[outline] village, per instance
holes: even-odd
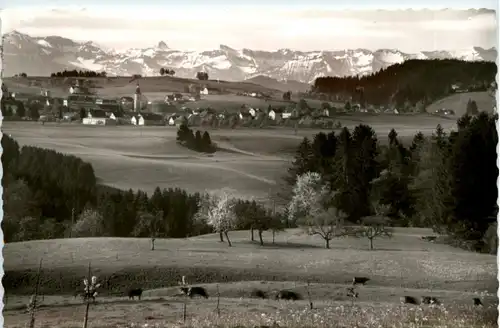
[[[7,120],[21,120],[45,122],[70,123],[105,126],[124,125],[147,126],[179,126],[183,124],[192,126],[231,127],[229,128],[244,127],[285,126],[290,127],[340,128],[333,118],[335,114],[350,112],[367,113],[384,113],[399,114],[398,109],[375,108],[371,107],[363,108],[358,104],[306,100],[290,101],[274,100],[267,94],[256,92],[239,92],[235,95],[231,94],[218,94],[202,85],[186,85],[184,92],[162,92],[163,99],[149,99],[142,91],[139,81],[136,81],[134,94],[112,97],[100,95],[93,90],[90,80],[76,79],[67,88],[67,95],[63,97],[53,96],[50,90],[41,87],[38,95],[16,92],[9,92],[8,86],[3,86],[6,97],[4,115]],[[242,101],[238,109],[218,106],[202,106],[193,108],[193,105],[210,97],[217,97],[221,99],[235,97]],[[256,98],[261,106],[248,105],[252,102],[255,103]]]

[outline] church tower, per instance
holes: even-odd
[[[137,84],[134,96],[134,112],[139,112],[141,108],[141,93],[140,88],[138,82]]]

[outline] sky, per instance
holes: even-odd
[[[436,1],[423,0],[417,1],[392,0],[378,1],[375,6],[374,1],[340,1],[334,5],[322,3],[316,0],[305,1],[293,0],[254,0],[251,5],[216,0],[208,2],[200,0],[185,0],[180,3],[142,0],[139,6],[116,1],[85,1],[85,5],[66,6],[63,1],[0,0],[2,24],[2,34],[14,30],[34,36],[58,35],[80,41],[93,41],[105,47],[119,49],[153,47],[163,40],[170,48],[182,50],[207,50],[216,49],[222,44],[238,49],[275,50],[284,48],[307,51],[314,50],[368,49],[395,48],[408,52],[416,52],[424,50],[459,50],[477,46],[488,48],[498,45],[496,12],[499,2],[492,0],[457,1],[444,0]],[[486,8],[491,10],[471,10],[467,8]]]

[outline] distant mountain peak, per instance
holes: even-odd
[[[169,49],[169,47],[167,45],[164,41],[160,41],[157,46],[159,49],[163,49],[164,50]]]
[[[223,51],[236,51],[235,49],[223,44],[220,44],[219,49]]]
[[[192,78],[200,71],[206,71],[211,78],[230,81],[264,77],[280,81],[296,81],[304,83],[311,83],[319,76],[347,76],[372,74],[383,68],[412,59],[424,59],[453,58],[473,61],[477,60],[496,61],[497,50],[475,47],[459,50],[422,51],[415,53],[406,53],[397,49],[379,49],[374,51],[362,48],[331,51],[327,50],[307,51],[292,50],[287,48],[267,51],[244,48],[236,49],[221,43],[218,49],[199,51],[165,50],[169,49],[165,42],[161,41],[154,47],[125,49],[117,51],[108,49],[92,41],[80,42],[58,36],[32,37],[15,30],[3,35],[8,38],[4,44],[4,75],[9,76],[23,72],[29,75],[49,75],[54,72],[70,69],[106,71],[108,76],[140,74],[147,76],[159,75],[160,67],[168,67],[174,69],[178,77]]]

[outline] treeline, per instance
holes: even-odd
[[[106,77],[107,73],[103,71],[104,72],[87,71],[86,69],[85,71],[79,70],[80,71],[76,70],[67,71],[69,70],[64,70],[64,71],[53,73],[51,73],[51,77]]]
[[[334,95],[340,100],[346,101],[352,98],[352,102],[360,103],[362,106],[367,104],[374,105],[391,105],[404,108],[411,107],[426,106],[434,101],[444,97],[458,90],[479,91],[486,91],[495,80],[497,69],[495,62],[470,62],[452,59],[446,59],[436,60],[409,60],[402,63],[393,65],[370,75],[361,77],[356,76],[348,77],[320,77],[315,80],[312,92]]]
[[[28,146],[20,147],[14,139],[4,134],[2,138],[4,176],[2,177],[4,208],[4,217],[2,223],[5,242],[72,237],[150,237],[151,232],[145,220],[152,216],[158,217],[158,226],[155,233],[158,237],[181,238],[213,232],[213,228],[204,221],[197,220],[195,214],[198,210],[201,194],[189,194],[184,190],[171,188],[161,190],[157,187],[151,196],[140,190],[136,192],[131,190],[125,191],[97,184],[94,171],[91,165],[74,156],[66,155],[50,150]],[[236,206],[238,216],[237,229],[254,228],[259,231],[278,227],[277,220],[263,221],[260,216],[269,217],[270,213],[259,204],[254,202],[239,200]]]
[[[394,226],[432,227],[436,232],[449,234],[460,244],[479,251],[496,252],[497,238],[496,234],[497,202],[497,184],[496,145],[498,139],[495,124],[495,117],[482,113],[475,117],[465,115],[457,121],[458,130],[448,134],[438,125],[432,137],[426,137],[421,133],[416,134],[408,148],[399,140],[394,129],[388,134],[389,146],[380,146],[373,128],[360,124],[351,131],[345,127],[338,136],[333,132],[328,134],[318,133],[311,142],[306,137],[298,148],[292,166],[285,181],[291,186],[295,184],[297,176],[307,172],[319,172],[335,195],[331,200],[332,205],[346,213],[350,222],[358,222],[361,218],[372,215],[370,205],[375,200],[389,208],[388,216]]]
[[[212,153],[216,152],[216,147],[212,143],[209,133],[206,131],[202,134],[198,129],[195,134],[186,124],[181,124],[177,132],[177,141],[188,148],[199,152]]]
[[[175,75],[175,71],[173,69],[165,68],[161,67],[163,68],[160,68],[160,75],[162,76],[167,75],[171,76]]]
[[[197,72],[196,77],[199,80],[205,80],[205,81],[209,79],[209,76],[207,72]]]

